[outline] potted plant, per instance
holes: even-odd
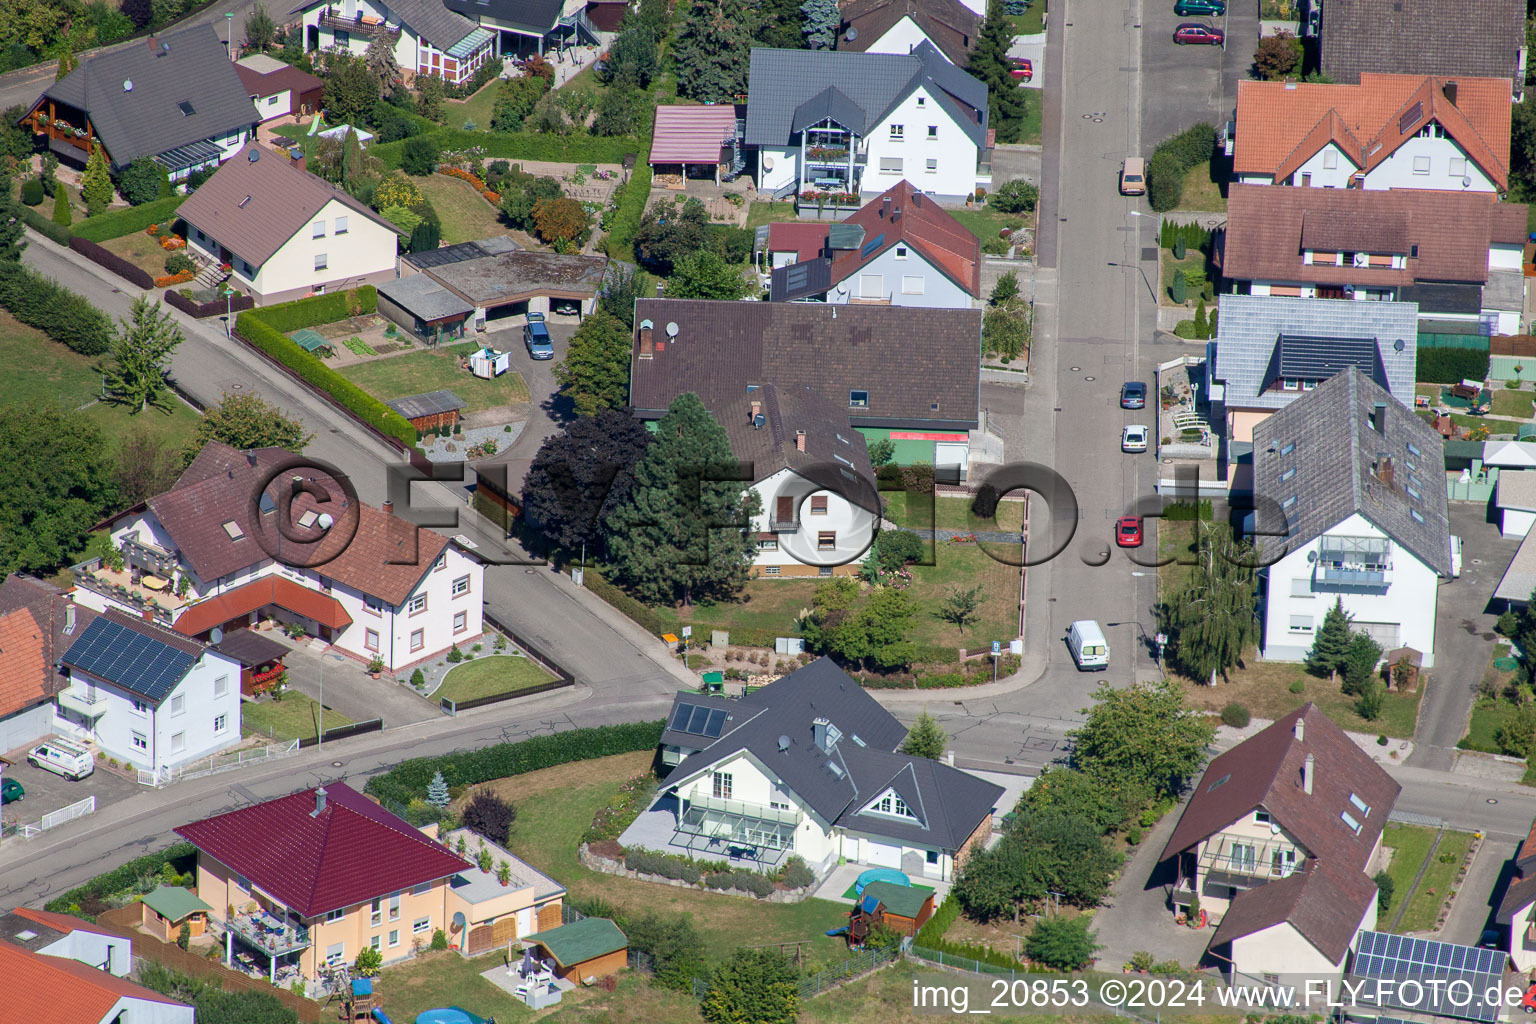
[[[493,864],[493,857],[489,849],[482,845],[479,851],[476,859],[477,865],[481,871],[488,873],[492,870]]]
[[[503,887],[509,886],[511,875],[510,864],[506,861],[502,861],[497,868],[496,875],[499,882]]]
[[[380,656],[376,655],[368,662],[367,670],[374,679],[380,679],[384,666],[384,662]]]

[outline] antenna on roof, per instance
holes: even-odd
[[[259,150],[253,147],[249,150],[248,157],[248,161],[255,164],[259,159]]]
[[[781,753],[788,751],[790,744],[790,739],[788,735],[783,735],[781,734],[778,739],[778,748]]]
[[[676,338],[680,330],[679,325],[675,322],[667,322],[665,329],[666,333],[669,338]]]
[[[854,42],[858,37],[858,30],[854,27],[849,27],[845,33],[844,37],[847,42]]]
[[[125,79],[123,82],[123,90],[125,93],[133,91],[133,83],[131,79]]]
[[[162,53],[168,54],[171,49],[169,42],[164,42],[164,40],[161,44]]]
[[[328,513],[322,513],[317,520],[318,525],[324,530],[329,530],[334,524],[334,517]]]

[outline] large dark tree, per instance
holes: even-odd
[[[1215,734],[1203,713],[1188,707],[1181,689],[1170,680],[1118,689],[1102,684],[1094,694],[1095,705],[1087,710],[1084,726],[1068,734],[1073,744],[1071,758],[1072,765],[1109,787],[1144,786],[1156,794],[1177,795],[1205,762],[1205,750]]]
[[[653,27],[643,18],[626,16],[619,32],[610,48],[606,63],[605,75],[612,84],[647,89],[659,69],[659,40]]]
[[[987,85],[988,91],[990,125],[996,132],[997,142],[1021,142],[1023,122],[1026,110],[1026,92],[1011,75],[1011,61],[1007,53],[1013,41],[1012,22],[1004,9],[1002,0],[991,0],[976,46],[965,68],[971,75]]]
[[[728,102],[746,92],[750,50],[758,21],[756,9],[746,0],[698,0],[689,7],[673,48],[673,56],[680,92],[686,97],[704,102]]]
[[[381,98],[381,89],[379,80],[363,60],[333,52],[328,58],[323,99],[327,121],[332,123],[358,125]]]
[[[18,571],[49,573],[63,564],[78,551],[93,525],[112,507],[115,497],[113,482],[114,463],[101,431],[81,413],[62,410],[50,402],[0,406],[0,464],[6,468],[0,475],[0,576]]]
[[[690,392],[677,397],[657,425],[656,438],[635,470],[635,483],[628,500],[607,519],[609,555],[622,581],[645,600],[690,605],[696,596],[731,596],[744,585],[756,542],[746,531],[758,503],[748,481],[741,481],[727,435],[697,395]]]
[[[636,234],[635,245],[637,258],[647,269],[664,276],[670,276],[676,263],[688,254],[705,248],[709,243],[709,220],[706,208],[696,197],[690,197],[681,204],[653,206],[645,215]]]
[[[794,49],[807,47],[803,27],[802,0],[760,0],[759,9],[762,19],[755,38],[757,45],[775,48]]]
[[[652,440],[644,425],[623,411],[604,409],[595,416],[573,419],[562,432],[545,439],[525,476],[523,494],[525,518],[554,546],[574,553],[585,543],[597,553],[606,518],[628,499],[633,482],[632,472]]]
[[[591,416],[605,409],[619,409],[627,404],[629,383],[630,332],[621,320],[600,309],[586,319],[573,335],[565,358],[554,367],[553,374],[579,416]]]

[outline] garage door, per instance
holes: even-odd
[[[1350,623],[1352,629],[1365,631],[1369,636],[1385,650],[1389,651],[1401,647],[1400,634],[1401,628],[1399,623],[1366,622],[1354,621]]]
[[[865,839],[863,843],[864,862],[875,866],[886,867],[901,870],[901,846],[877,842]]]
[[[494,321],[511,317],[525,315],[528,311],[528,302],[524,300],[490,308],[487,313],[487,320]]]

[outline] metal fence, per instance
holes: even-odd
[[[5,835],[17,835],[25,839],[31,839],[45,831],[66,823],[79,817],[94,813],[96,806],[95,795],[45,814],[37,823],[19,823]]]
[[[201,777],[264,762],[296,753],[300,747],[300,740],[268,744],[259,748],[248,748],[220,753],[175,767],[163,767],[157,770],[138,769],[138,782],[142,785],[161,788],[174,782]]]
[[[993,976],[1007,977],[1011,980],[1029,971],[992,964],[980,960],[915,945],[908,948],[908,954],[916,959],[927,961],[938,965],[971,973]]]
[[[326,729],[324,733],[323,740],[340,740],[351,736],[380,731],[385,727],[381,718],[374,719]],[[319,735],[306,737],[300,740],[296,741],[300,747],[306,748],[318,745],[322,741]]]
[[[573,907],[567,902],[562,901],[562,925],[569,924],[585,919],[587,915]],[[630,950],[630,955],[643,955],[634,950]]]
[[[799,996],[803,999],[811,998],[899,959],[901,951],[898,947],[878,949],[867,949],[846,959],[803,975],[799,982]],[[629,952],[629,966],[647,971],[651,971],[651,957],[632,948]],[[710,985],[708,979],[692,978],[692,992],[695,999],[702,1002],[709,992]]]

